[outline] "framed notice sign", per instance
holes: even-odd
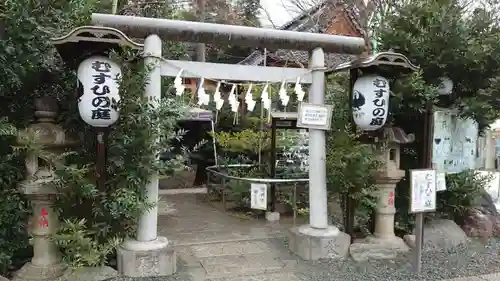
[[[298,107],[297,127],[302,128],[314,129],[321,130],[330,130],[331,124],[332,113],[333,107],[330,105],[320,105],[301,102]]]
[[[267,186],[266,184],[258,183],[251,183],[251,208],[253,209],[266,210],[267,208]]]
[[[436,207],[436,197],[437,179],[437,175],[436,170],[430,169],[419,169],[415,170],[410,170],[410,187],[411,191],[410,212],[414,213],[418,213],[435,211]]]

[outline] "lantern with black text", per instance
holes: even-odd
[[[86,59],[80,63],[77,73],[78,79],[82,88],[82,93],[78,100],[78,106],[80,115],[84,122],[94,127],[108,127],[116,122],[118,118],[117,104],[119,100],[119,79],[121,75],[121,70],[118,64],[106,57],[100,56],[93,56]]]
[[[377,130],[383,127],[387,119],[390,89],[389,86],[389,81],[384,77],[376,75],[368,75],[358,78],[354,84],[352,94],[352,108],[354,121],[359,128],[365,131],[372,131]]]

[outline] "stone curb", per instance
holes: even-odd
[[[494,273],[492,274],[482,275],[478,276],[462,277],[451,279],[447,279],[443,281],[500,281],[500,273]]]

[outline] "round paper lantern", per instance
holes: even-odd
[[[452,93],[453,89],[453,82],[450,78],[446,77],[443,77],[439,78],[440,83],[438,87],[437,91],[439,95],[448,95]]]
[[[82,90],[82,94],[78,100],[78,105],[80,116],[86,123],[94,127],[107,127],[115,123],[118,118],[117,104],[120,99],[119,94],[119,79],[121,75],[121,71],[120,66],[106,57],[100,56],[92,56],[81,62],[78,68],[77,75]]]
[[[390,90],[389,85],[389,81],[384,77],[376,75],[366,75],[357,79],[353,87],[352,98],[352,108],[354,121],[359,128],[366,131],[372,131],[382,128],[386,122],[388,112],[389,96]]]

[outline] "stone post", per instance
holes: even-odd
[[[172,245],[166,237],[157,237],[157,227],[158,207],[157,209],[159,184],[158,175],[151,175],[150,183],[145,186],[145,192],[148,202],[155,206],[141,215],[139,219],[136,239],[131,239],[127,240],[119,247],[117,252],[118,268],[119,273],[127,277],[150,277],[171,275],[176,272],[176,254]],[[161,67],[160,63],[162,54],[162,44],[161,40],[158,36],[153,34],[148,36],[144,43],[144,60],[145,66],[150,68],[148,75],[148,83],[145,88],[145,96],[154,104],[158,103],[161,98]]]
[[[58,217],[53,208],[57,191],[52,183],[55,178],[53,166],[40,158],[35,152],[31,152],[25,158],[26,178],[19,185],[19,190],[26,195],[33,208],[33,213],[31,219],[31,233],[33,237],[33,259],[24,265],[15,275],[13,279],[17,281],[26,280],[47,280],[59,278],[65,273],[66,267],[61,261],[59,253],[52,236],[57,232],[59,225]],[[25,145],[31,142],[41,145],[45,150],[56,154],[61,152],[65,148],[77,144],[77,142],[67,139],[64,130],[53,121],[57,114],[58,105],[56,100],[51,98],[42,98],[35,101],[35,115],[38,120],[21,133],[17,141],[18,145]]]
[[[342,232],[335,226],[329,225],[328,220],[326,173],[326,148],[325,131],[310,129],[309,134],[309,204],[310,208],[309,225],[304,225],[297,228],[292,228],[289,243],[290,250],[302,258],[308,260],[314,260],[325,258],[339,259],[345,257],[348,253],[348,249],[350,241],[350,236]],[[313,104],[324,104],[325,92],[325,57],[322,48],[316,48],[311,52],[310,66],[312,73],[312,83],[309,95],[309,102]]]
[[[350,253],[353,259],[357,261],[362,261],[370,259],[390,259],[395,258],[398,253],[407,251],[410,249],[401,238],[396,236],[394,232],[394,217],[396,212],[395,205],[395,190],[398,183],[405,175],[405,171],[400,170],[400,145],[414,141],[414,135],[406,135],[402,129],[395,127],[390,128],[384,128],[384,141],[378,144],[380,159],[382,165],[376,177],[376,184],[378,188],[378,202],[375,211],[375,230],[372,236],[354,242],[350,247]]]

